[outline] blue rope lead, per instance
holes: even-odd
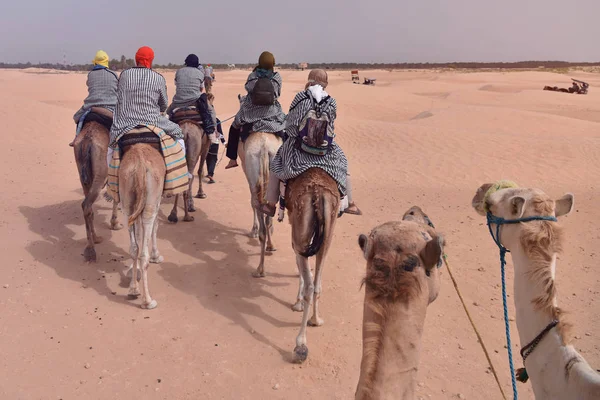
[[[506,259],[505,261],[506,249],[502,247],[500,249],[501,272],[502,292],[503,302],[503,306],[507,344],[509,363],[514,400],[518,400],[518,393],[516,383],[516,377],[514,369],[512,351],[512,346],[510,332],[510,328],[508,316],[507,298],[505,276],[505,271]]]

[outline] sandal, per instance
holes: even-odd
[[[226,167],[225,168],[225,169],[229,169],[233,168],[238,167],[238,164],[236,160],[230,160]]]
[[[345,213],[353,215],[362,215],[362,211],[358,208],[354,202],[353,202],[349,204],[348,208],[345,209],[344,212]]]

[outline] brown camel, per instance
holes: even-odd
[[[359,380],[355,395],[356,400],[372,400],[393,399],[406,400],[415,398],[415,382],[419,364],[422,334],[428,305],[437,298],[440,288],[440,267],[444,243],[443,238],[437,234],[426,214],[419,207],[413,207],[405,213],[403,221],[387,222],[375,228],[369,236],[360,235],[359,244],[367,261],[367,272],[364,280],[365,292],[363,323],[363,351]]]
[[[286,197],[286,205],[289,212],[289,220],[292,227],[292,246],[296,255],[296,260],[299,273],[299,287],[297,301],[291,308],[295,311],[303,311],[303,316],[300,331],[297,337],[294,352],[294,362],[304,362],[308,355],[308,348],[306,344],[306,325],[321,326],[325,322],[320,318],[319,309],[319,300],[322,289],[321,278],[326,256],[332,241],[340,202],[340,197],[336,182],[323,170],[316,168],[311,168],[296,178],[288,181]],[[309,264],[308,258],[316,255],[316,261],[314,282]],[[313,313],[311,319],[308,318],[312,303]]]
[[[184,203],[184,222],[194,221],[194,217],[188,214],[196,211],[194,204],[192,193],[192,187],[194,179],[194,169],[200,158],[200,166],[198,171],[199,187],[196,197],[203,199],[207,197],[203,190],[202,179],[202,171],[210,146],[210,140],[199,125],[189,120],[185,120],[179,123],[184,135],[184,139],[186,147],[186,158],[188,171],[192,176],[189,181],[189,187],[187,191],[183,193]],[[179,196],[176,194],[173,208],[167,219],[173,223],[178,223],[177,207]]]
[[[208,196],[204,193],[202,180],[203,174],[203,170],[211,143],[209,138],[196,120],[184,120],[178,122],[184,134],[184,140],[186,147],[186,159],[189,172],[191,176],[189,183],[189,190],[183,193],[184,201],[184,221],[188,222],[194,220],[193,216],[189,216],[189,212],[196,212],[192,195],[192,187],[194,179],[194,169],[200,158],[200,163],[198,171],[199,185],[198,191],[195,197],[200,199],[204,199]],[[171,223],[178,223],[177,206],[180,195],[176,195],[173,208],[168,218]],[[208,102],[214,113],[214,95],[208,93],[207,98]]]
[[[148,144],[141,143],[130,146],[124,153],[119,170],[119,195],[122,203],[123,211],[128,217],[128,223],[131,243],[130,252],[133,262],[131,269],[132,273],[129,289],[129,297],[136,297],[140,295],[137,273],[141,270],[142,280],[142,308],[151,309],[157,307],[157,302],[151,298],[148,288],[148,278],[147,271],[149,263],[161,263],[163,259],[158,250],[156,237],[158,225],[158,214],[163,190],[166,168],[164,160],[159,150]],[[151,245],[151,253],[148,252]]]
[[[106,184],[107,180],[108,168],[106,160],[109,140],[109,130],[99,122],[91,121],[86,123],[77,137],[74,142],[74,153],[81,184],[85,197],[82,206],[86,227],[87,241],[87,245],[84,251],[84,257],[87,262],[96,262],[96,253],[94,244],[101,243],[102,238],[96,234],[94,226],[94,216],[93,205],[98,198],[102,189]],[[117,230],[123,227],[118,221],[118,204],[113,202],[112,216],[109,227],[113,230]]]

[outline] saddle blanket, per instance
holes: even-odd
[[[145,125],[161,139],[159,143],[166,167],[166,172],[163,192],[163,196],[168,197],[182,193],[188,189],[189,181],[186,157],[180,144],[158,127],[150,125]],[[112,159],[109,165],[107,192],[116,202],[120,202],[119,191],[119,172],[121,159],[122,149],[118,147],[113,153]],[[136,131],[134,130],[125,134],[125,136]]]

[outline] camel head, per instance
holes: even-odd
[[[478,188],[471,204],[478,214],[486,216],[488,212],[495,216],[509,220],[531,217],[558,217],[566,215],[571,212],[574,202],[574,196],[569,193],[557,200],[553,200],[541,190],[532,188],[520,188],[513,184],[508,185],[495,183],[485,183]],[[510,224],[501,225],[501,244],[509,250],[522,243],[525,237],[529,240],[543,241],[544,236],[552,242],[552,235],[558,233],[556,222],[546,221],[532,221],[524,223]],[[495,233],[497,225],[492,224],[491,228]],[[535,237],[531,237],[536,232]]]
[[[394,302],[398,301],[407,302],[417,298],[422,298],[421,293],[427,293],[428,304],[436,300],[440,287],[438,267],[443,250],[444,242],[442,237],[435,232],[429,219],[418,207],[414,207],[405,214],[406,220],[387,222],[377,227],[368,235],[360,235],[359,244],[367,261],[367,272],[364,282],[367,292],[372,298]]]

